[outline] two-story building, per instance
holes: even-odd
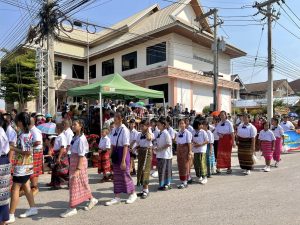
[[[147,88],[164,91],[166,100],[169,106],[173,106],[178,103],[189,109],[194,109],[201,113],[203,108],[213,103],[213,77],[204,76],[202,72],[213,71],[213,54],[211,47],[213,40],[213,34],[207,19],[203,19],[199,22],[195,22],[196,17],[202,15],[203,11],[197,0],[183,0],[162,9],[156,4],[118,23],[111,27],[100,31],[94,34],[89,34],[84,30],[77,29],[67,35],[62,35],[60,41],[55,41],[55,60],[57,81],[56,90],[57,98],[61,101],[73,102],[73,98],[67,98],[66,91],[70,88],[86,84],[88,80],[87,67],[89,63],[89,83],[100,81],[104,76],[114,73],[119,73],[127,80]],[[246,53],[230,44],[226,44],[225,51],[219,54],[219,71],[221,76],[218,83],[219,108],[231,112],[231,96],[232,90],[239,90],[239,84],[231,80],[231,59],[246,55]]]

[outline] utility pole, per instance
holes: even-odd
[[[274,15],[272,9],[272,5],[273,3],[277,3],[281,0],[269,0],[262,3],[256,3],[253,7],[257,8],[261,14],[263,14],[268,19],[267,24],[268,22],[268,82],[267,103],[267,107],[268,121],[270,121],[273,117],[273,73],[274,65],[272,59],[272,21],[275,19],[279,19],[278,15]],[[264,7],[268,7],[265,10]]]
[[[89,86],[90,82],[90,57],[89,59],[90,52],[90,48],[89,37],[89,33],[87,28],[87,82]],[[88,25],[89,21],[87,18],[87,23]]]
[[[54,43],[53,30],[49,30],[48,34],[47,35],[47,41],[48,61],[48,74],[47,78],[48,82],[48,90],[47,103],[48,101],[47,108],[47,112],[53,115],[56,113],[55,104],[55,84],[54,75],[55,71],[54,52]],[[47,0],[47,4],[50,5],[53,3],[53,0]],[[50,21],[47,22],[50,23]]]

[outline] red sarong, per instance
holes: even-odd
[[[282,150],[282,138],[280,137],[276,137],[275,144],[275,149],[273,155],[273,157],[274,161],[279,162],[280,160],[280,158]]]
[[[262,155],[264,156],[265,160],[269,161],[272,160],[273,154],[272,146],[272,142],[268,141],[261,141],[261,145]]]
[[[111,166],[110,157],[111,151],[107,150],[108,151],[99,151],[99,155],[98,168],[98,174],[111,172]]]
[[[43,152],[41,151],[39,152],[34,152],[33,155],[33,175],[32,173],[31,178],[38,177],[43,174]]]
[[[217,164],[217,169],[228,168],[230,169],[231,167],[231,157],[233,142],[232,136],[231,134],[227,134],[222,136],[222,139],[220,136],[218,145]]]

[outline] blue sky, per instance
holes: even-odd
[[[199,2],[204,6],[206,12],[210,7],[219,7],[219,14],[224,20],[224,24],[220,30],[219,34],[225,37],[226,41],[247,52],[251,56],[255,56],[257,52],[261,34],[262,26],[251,25],[258,22],[252,21],[252,17],[235,17],[238,16],[249,16],[254,14],[258,11],[250,7],[255,2],[251,0],[203,0]],[[300,21],[293,17],[293,19],[299,27],[294,24],[280,7],[276,5],[276,9],[281,11],[279,23],[291,32],[299,37],[298,39],[284,29],[279,25],[273,22],[273,46],[275,50],[279,52],[281,56],[286,58],[286,61],[292,62],[290,64],[280,60],[276,64],[281,74],[274,72],[274,79],[288,79],[300,77],[300,73],[296,64],[300,65]],[[161,0],[97,0],[93,5],[80,12],[73,16],[82,19],[87,19],[100,25],[109,26],[153,4],[158,3],[162,8],[172,3]],[[253,70],[254,58],[248,57],[247,58],[233,63],[233,74],[237,73],[241,76],[245,83],[254,82],[258,82],[267,80],[267,71],[260,66],[260,62]],[[15,26],[20,16],[27,12],[12,6],[0,2],[0,46],[10,29]],[[265,26],[258,56],[267,56],[267,27]],[[287,5],[300,17],[300,0],[286,0]],[[283,7],[291,17],[292,14],[286,7]],[[259,20],[263,17],[259,15],[255,17],[255,19]],[[242,26],[231,26],[233,25],[244,25]],[[33,0],[27,0],[28,3]],[[288,70],[287,76],[285,71]]]

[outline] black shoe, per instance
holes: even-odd
[[[158,191],[164,191],[166,189],[164,188],[166,187],[162,186],[158,188]]]
[[[192,184],[193,183],[193,179],[191,179],[187,181],[188,184]]]
[[[176,187],[179,189],[184,189],[188,187],[188,185],[182,184],[181,184]]]

